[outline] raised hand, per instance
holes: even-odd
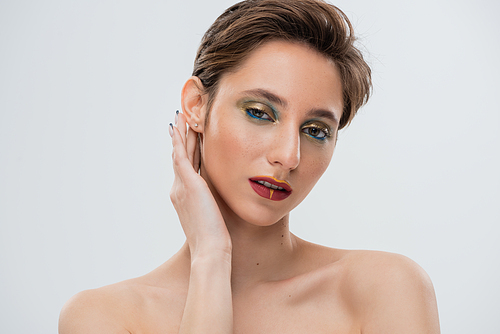
[[[233,333],[233,319],[231,285],[231,240],[218,206],[205,180],[198,174],[200,163],[200,151],[197,133],[186,126],[186,117],[182,114],[177,114],[175,128],[171,123],[169,129],[173,142],[173,151],[172,155],[175,178],[171,191],[170,196],[178,215],[189,245],[191,260],[191,268],[188,293],[179,333]]]
[[[200,150],[198,138],[198,134],[186,125],[186,118],[184,114],[178,112],[175,126],[170,125],[173,144],[173,151],[172,156],[175,179],[170,193],[170,197],[178,215],[189,245],[192,257],[199,251],[207,252],[218,251],[231,252],[231,240],[218,206],[205,180],[198,174],[200,163]]]

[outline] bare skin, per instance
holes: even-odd
[[[336,131],[342,110],[341,82],[335,64],[302,44],[274,41],[263,45],[251,54],[239,70],[221,77],[219,90],[207,123],[207,96],[201,92],[199,79],[190,78],[182,91],[183,111],[172,130],[174,171],[176,176],[170,196],[186,235],[186,243],[172,258],[147,275],[98,289],[81,292],[68,301],[61,313],[59,332],[64,333],[439,333],[437,309],[432,283],[420,267],[403,256],[380,252],[342,250],[324,247],[301,240],[289,232],[289,212],[304,199],[328,166],[335,146]],[[264,175],[287,181],[294,189],[285,200],[274,201],[256,193],[249,185],[249,177]],[[278,96],[281,101],[270,99],[263,91]]]

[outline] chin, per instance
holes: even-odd
[[[250,224],[257,226],[272,226],[284,218],[286,216],[290,213],[286,213],[282,215],[278,215],[275,213],[270,213],[269,215],[265,215],[261,213],[259,217],[255,217],[255,214],[251,215],[252,216],[244,220]]]
[[[276,206],[276,202],[271,202],[267,205],[258,202],[240,201],[236,200],[231,202],[224,201],[223,205],[227,214],[229,215],[229,220],[239,220],[255,226],[265,227],[274,225],[289,214],[290,210]]]
[[[257,196],[246,181],[236,181],[231,184],[241,184],[243,186],[228,186],[231,182],[214,183],[215,180],[208,176],[211,174],[203,167],[202,174],[210,188],[227,224],[241,222],[256,226],[267,227],[275,224],[288,215],[291,210],[300,203],[299,199],[292,195],[282,201],[274,201]]]

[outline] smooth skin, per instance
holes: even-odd
[[[172,130],[174,179],[171,198],[186,236],[186,243],[174,256],[158,268],[144,276],[94,290],[83,291],[68,301],[60,313],[59,334],[76,333],[359,333],[367,334],[439,333],[437,306],[432,284],[428,276],[417,264],[403,256],[383,252],[343,250],[324,247],[301,240],[289,232],[289,212],[304,199],[328,166],[335,146],[338,123],[342,112],[342,93],[340,75],[334,63],[304,44],[272,40],[251,53],[239,70],[223,75],[211,112],[207,117],[207,96],[203,94],[201,83],[195,76],[189,79],[182,90],[182,109]],[[292,194],[283,201],[272,201],[259,195],[250,187],[248,179],[258,175],[268,175],[288,182],[293,188]]]

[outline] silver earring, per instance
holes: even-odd
[[[193,125],[196,127],[199,125],[196,123]]]

